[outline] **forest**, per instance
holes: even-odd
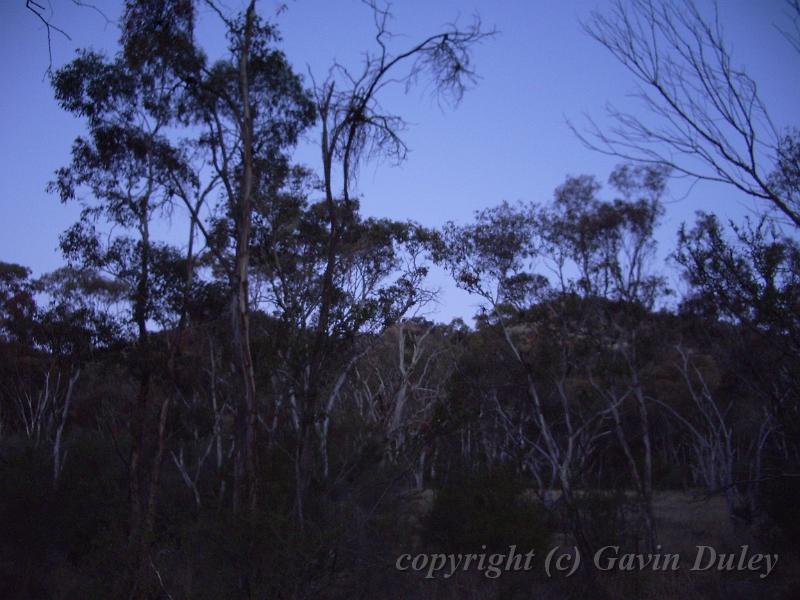
[[[47,187],[54,201],[80,206],[80,217],[58,240],[64,266],[36,277],[28,266],[0,261],[0,598],[22,599],[589,598],[800,598],[800,272],[800,130],[774,127],[753,79],[734,67],[720,30],[689,0],[621,0],[584,23],[585,31],[641,82],[648,114],[615,113],[615,128],[573,129],[586,145],[619,159],[612,172],[566,176],[547,201],[502,202],[438,227],[367,215],[357,190],[358,174],[376,160],[396,164],[407,158],[406,120],[383,106],[387,88],[425,88],[447,112],[481,82],[473,57],[498,33],[476,18],[417,39],[393,36],[388,5],[365,0],[364,17],[375,21],[374,45],[355,68],[334,62],[322,80],[296,69],[281,49],[280,28],[251,0],[240,13],[212,0],[125,0],[115,55],[85,49],[48,75],[54,101],[85,127]],[[702,210],[672,233],[672,248],[656,248],[669,185],[679,175],[713,182],[747,194],[756,210],[744,220]],[[440,270],[479,305],[472,323],[431,321],[419,310],[437,299],[431,271]],[[602,568],[591,556],[679,554],[686,568],[669,571]],[[776,557],[771,568],[688,569],[701,545],[716,553]],[[531,569],[444,568],[448,558],[510,552],[532,555]],[[227,58],[211,61],[194,29],[200,8],[225,30]],[[546,574],[543,560],[556,547],[581,555],[572,574]],[[800,2],[786,2],[793,19],[782,33],[800,54]],[[171,219],[186,226],[183,239],[167,242],[152,232]],[[296,163],[293,148],[310,137],[320,164]],[[30,0],[27,8],[55,35],[57,25]],[[668,255],[682,286],[671,285],[659,256]]]

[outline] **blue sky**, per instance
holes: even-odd
[[[585,149],[566,126],[566,118],[579,122],[585,112],[601,122],[605,102],[638,110],[630,95],[635,86],[631,77],[610,55],[582,31],[579,20],[609,4],[602,1],[405,0],[396,2],[391,29],[400,35],[394,40],[400,48],[456,19],[466,24],[476,12],[487,26],[496,28],[499,34],[476,49],[474,63],[482,79],[456,110],[443,109],[423,90],[390,93],[383,103],[410,123],[405,139],[412,151],[404,165],[369,164],[358,179],[363,209],[367,215],[415,220],[433,227],[450,220],[467,223],[474,210],[508,200],[547,202],[567,174],[594,174],[603,182],[617,161]],[[82,130],[79,122],[58,108],[44,75],[48,62],[46,33],[21,0],[4,0],[0,5],[0,80],[5,82],[0,102],[0,260],[28,265],[38,275],[63,264],[57,248],[58,235],[77,218],[79,206],[65,206],[44,190],[55,169],[68,162],[71,142]],[[795,124],[800,88],[800,58],[775,30],[786,19],[783,0],[720,0],[720,16],[736,62],[758,81],[760,92],[779,128]],[[357,0],[287,0],[288,9],[275,18],[284,38],[282,48],[299,71],[310,69],[321,79],[333,59],[356,66],[364,49],[372,48],[374,31],[370,12]],[[672,184],[665,217],[658,235],[662,258],[673,248],[677,227],[701,208],[738,221],[759,205],[724,186],[702,183],[690,188],[681,180]],[[52,21],[69,33],[71,42],[54,33],[53,60],[56,67],[69,61],[76,48],[89,46],[114,52],[118,32],[91,9],[75,7],[69,0],[52,0]],[[426,312],[433,318],[472,317],[478,301],[457,290],[440,273],[432,281],[443,288],[440,303]],[[201,15],[200,38],[212,56],[223,52],[224,38],[210,15]],[[296,159],[317,168],[318,157],[312,138],[297,150]],[[161,235],[178,240],[186,233],[182,222],[162,224]],[[121,2],[97,0],[96,4],[113,20],[119,15]],[[275,15],[281,2],[260,0],[259,11],[266,16]],[[227,7],[238,8],[241,0],[226,0]]]

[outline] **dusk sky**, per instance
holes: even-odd
[[[466,25],[478,13],[487,28],[495,27],[499,34],[477,48],[473,59],[481,79],[456,109],[441,108],[423,88],[404,95],[401,90],[384,98],[384,105],[410,122],[405,137],[411,152],[404,165],[370,164],[362,171],[359,186],[364,214],[414,220],[432,227],[451,219],[466,224],[475,210],[507,200],[546,202],[568,174],[593,174],[604,182],[617,161],[584,148],[565,123],[568,118],[580,126],[585,112],[602,123],[605,102],[636,110],[633,79],[613,57],[582,31],[580,23],[594,9],[607,10],[609,5],[601,1],[543,1],[413,0],[397,2],[393,8],[396,50],[454,20]],[[0,98],[0,261],[29,265],[37,276],[64,264],[57,247],[59,234],[77,218],[79,205],[65,206],[44,190],[55,169],[68,163],[71,141],[82,131],[80,123],[57,106],[47,79],[48,51],[46,32],[22,0],[3,0],[0,11],[3,94]],[[782,0],[720,1],[720,17],[736,65],[744,67],[756,82],[778,128],[796,125],[800,81],[796,54],[776,29],[787,20]],[[277,16],[279,1],[261,0],[260,13],[275,20],[284,37],[282,47],[298,71],[322,78],[333,60],[357,67],[361,52],[374,47],[374,27],[369,9],[356,0],[288,0],[288,9]],[[659,235],[660,261],[673,249],[677,227],[701,208],[738,221],[762,206],[724,186],[702,183],[690,188],[685,180],[672,182]],[[70,0],[52,0],[52,21],[71,36],[71,41],[54,32],[52,47],[54,68],[69,61],[78,47],[92,47],[114,53],[118,30],[90,8],[74,6]],[[455,289],[441,273],[433,275],[433,284],[443,287],[439,305],[426,310],[428,316],[445,322],[456,316],[471,318],[478,301]],[[212,16],[201,13],[199,36],[212,58],[224,52],[224,39]],[[296,154],[296,160],[318,169],[319,162],[312,132]],[[160,236],[180,241],[185,235],[184,218],[177,218],[175,223],[162,225]],[[112,21],[119,17],[121,2],[97,0],[96,4]],[[228,0],[226,5],[236,10],[243,2]]]

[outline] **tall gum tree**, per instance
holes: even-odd
[[[258,449],[257,438],[259,411],[250,329],[250,275],[254,209],[258,201],[267,199],[279,189],[288,172],[288,152],[296,143],[300,134],[315,119],[314,107],[300,79],[292,70],[285,56],[274,46],[278,39],[275,29],[259,17],[255,0],[251,1],[243,13],[231,17],[217,4],[209,0],[203,3],[223,24],[228,40],[228,57],[210,64],[194,37],[195,3],[185,0],[149,0],[128,2],[124,22],[126,52],[154,69],[161,65],[173,72],[180,83],[184,124],[200,127],[199,145],[205,150],[214,178],[218,180],[224,205],[226,240],[222,243],[209,237],[195,208],[186,204],[230,281],[231,319],[234,346],[241,385],[241,401],[237,409],[237,441],[235,469],[234,506],[254,511],[258,503]]]
[[[136,350],[131,366],[139,385],[131,415],[131,448],[129,462],[129,491],[130,503],[129,540],[134,573],[141,572],[145,559],[147,543],[153,529],[165,440],[166,417],[169,409],[169,395],[162,395],[159,409],[157,450],[153,453],[146,452],[148,415],[153,394],[154,363],[149,326],[154,316],[153,258],[160,246],[151,237],[151,222],[167,210],[174,196],[172,182],[177,179],[191,186],[195,179],[182,152],[173,145],[165,133],[172,118],[172,80],[162,72],[148,72],[137,69],[121,54],[111,60],[95,52],[81,51],[77,58],[53,75],[55,95],[62,108],[85,120],[89,133],[74,140],[71,164],[58,170],[50,188],[64,201],[80,201],[83,206],[80,220],[61,237],[61,248],[70,262],[80,268],[100,269],[109,272],[125,286],[130,307],[129,323],[132,327]],[[113,233],[104,242],[98,223],[110,226]],[[134,583],[141,578],[134,574]]]

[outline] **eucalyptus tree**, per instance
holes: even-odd
[[[783,483],[800,464],[800,449],[797,444],[800,401],[796,384],[800,367],[797,357],[800,350],[800,324],[797,307],[800,300],[800,249],[796,240],[786,236],[766,218],[731,226],[728,233],[716,216],[698,212],[694,227],[681,227],[675,257],[690,287],[681,305],[681,313],[688,322],[695,320],[703,325],[702,332],[687,331],[686,340],[679,348],[676,365],[690,397],[698,408],[680,421],[693,440],[699,471],[712,490],[726,494],[732,513],[743,512],[751,519],[759,515],[764,484],[772,478]],[[704,364],[710,362],[725,371],[732,392],[718,389]],[[700,464],[702,456],[707,458],[705,465]]]
[[[9,345],[30,346],[33,342],[32,322],[36,311],[35,292],[31,278],[31,270],[24,266],[13,263],[0,262],[0,341]]]
[[[593,177],[570,178],[557,189],[553,204],[542,211],[540,217],[545,241],[544,245],[563,293],[576,295],[582,299],[584,316],[583,332],[573,332],[577,336],[586,335],[591,349],[584,362],[589,371],[583,375],[607,408],[617,441],[625,457],[632,482],[642,509],[644,532],[650,547],[656,547],[655,522],[652,512],[653,488],[653,448],[648,373],[654,361],[658,362],[663,346],[652,331],[659,328],[651,312],[667,292],[664,277],[653,268],[656,246],[653,234],[663,211],[661,199],[665,190],[668,171],[664,166],[619,165],[608,178],[617,195],[611,202],[599,199],[600,186]],[[635,426],[623,427],[630,403],[636,408]],[[641,456],[637,456],[634,440],[641,440]]]
[[[173,81],[168,73],[139,70],[121,54],[111,58],[89,51],[81,51],[76,59],[53,74],[53,87],[60,106],[85,121],[87,133],[74,140],[70,164],[59,169],[49,188],[57,193],[63,201],[79,201],[83,207],[79,221],[62,235],[61,247],[70,264],[77,268],[101,270],[109,273],[124,286],[130,310],[125,321],[137,347],[129,364],[139,385],[130,418],[129,496],[130,500],[129,541],[131,549],[134,589],[138,589],[150,535],[153,530],[165,447],[166,423],[171,394],[160,394],[155,450],[150,452],[148,446],[150,404],[156,395],[154,350],[149,329],[157,308],[153,286],[153,262],[165,247],[152,239],[151,222],[168,212],[174,199],[174,179],[192,184],[196,179],[182,152],[170,139],[168,128],[173,116]]]
[[[318,476],[323,480],[328,477],[328,438],[331,422],[343,385],[361,357],[370,350],[373,339],[388,325],[395,322],[427,297],[423,285],[428,268],[420,262],[427,232],[415,223],[362,217],[357,200],[339,207],[340,240],[336,247],[333,296],[328,300],[328,326],[325,336],[325,354],[312,370],[319,314],[324,301],[321,294],[328,262],[330,228],[325,201],[312,201],[314,191],[304,172],[298,172],[294,186],[268,203],[258,204],[253,252],[253,277],[260,307],[270,315],[267,335],[277,363],[271,373],[275,396],[272,422],[281,413],[288,415],[294,437],[297,495],[294,509],[302,520],[305,500],[303,489],[311,477]],[[278,433],[271,421],[266,424],[273,436]],[[315,403],[309,404],[309,391],[313,386]]]
[[[365,5],[371,10],[376,26],[376,50],[365,52],[363,62],[353,70],[336,62],[324,80],[314,84],[313,97],[320,124],[321,183],[326,235],[318,299],[313,308],[302,383],[298,393],[300,424],[299,440],[301,469],[299,499],[304,496],[313,462],[313,439],[316,421],[326,418],[320,398],[326,370],[337,361],[340,342],[338,331],[346,321],[342,319],[342,273],[348,271],[348,258],[351,254],[349,236],[356,230],[358,204],[355,197],[355,183],[360,165],[371,159],[387,158],[398,163],[404,159],[407,150],[402,138],[405,123],[402,116],[384,110],[382,101],[389,87],[409,87],[428,79],[439,98],[457,104],[475,77],[471,56],[474,46],[492,33],[483,30],[478,20],[463,30],[454,25],[397,51],[391,48],[391,34],[388,30],[389,9],[369,0]],[[384,242],[391,248],[391,236],[405,245],[410,241],[408,233],[400,233],[406,226],[375,223],[369,227],[396,229]],[[404,312],[395,307],[386,312],[385,326],[395,322]],[[403,296],[412,296],[413,301],[405,309],[420,301],[408,291],[395,288]],[[415,275],[402,286],[418,289]],[[407,272],[421,272],[417,265]],[[400,299],[398,307],[408,303]]]
[[[448,418],[451,411],[447,403],[459,358],[464,351],[459,342],[463,342],[451,327],[436,324],[421,318],[403,320],[384,330],[354,366],[352,376],[341,393],[343,397],[341,412],[356,419],[360,431],[378,435],[383,443],[385,459],[409,472],[417,489],[421,490],[427,481],[436,477],[440,449],[437,443],[447,428],[453,428]]]
[[[535,272],[533,261],[538,259],[542,241],[538,234],[537,217],[533,207],[524,205],[512,206],[505,204],[477,212],[475,222],[464,226],[448,223],[434,244],[434,258],[449,270],[457,285],[483,299],[489,312],[486,317],[495,325],[510,351],[510,373],[521,373],[524,401],[504,406],[497,392],[489,392],[506,433],[520,449],[526,449],[531,456],[530,465],[543,497],[548,490],[541,472],[551,474],[550,486],[558,484],[567,510],[565,523],[583,551],[591,551],[591,546],[577,504],[575,493],[576,480],[589,455],[588,450],[603,433],[602,423],[605,410],[592,403],[581,402],[574,394],[571,371],[576,359],[570,339],[580,325],[581,311],[570,310],[575,304],[568,295],[553,294],[547,278]],[[522,321],[524,310],[538,305],[535,324]]]
[[[258,494],[257,433],[260,412],[251,344],[250,297],[251,246],[253,241],[253,217],[258,203],[269,203],[284,183],[289,171],[288,153],[300,134],[314,119],[314,105],[283,53],[276,48],[278,31],[257,14],[255,0],[239,15],[229,15],[213,1],[204,3],[222,23],[228,40],[228,56],[213,63],[209,61],[194,36],[195,3],[187,0],[137,1],[127,3],[123,27],[126,54],[149,70],[168,69],[180,83],[177,94],[181,99],[181,121],[200,129],[198,146],[204,153],[212,175],[208,184],[218,184],[223,202],[222,217],[217,221],[216,233],[205,228],[195,205],[184,192],[180,195],[217,259],[217,265],[227,276],[231,294],[231,322],[241,388],[241,401],[238,406],[238,439],[235,471],[234,506],[246,505],[250,511],[256,509]]]
[[[126,288],[121,282],[110,279],[92,270],[78,270],[67,267],[63,267],[36,279],[34,289],[49,300],[39,308],[36,320],[36,341],[48,363],[43,390],[52,394],[53,426],[52,440],[53,470],[53,485],[57,487],[68,453],[68,436],[65,432],[76,385],[83,371],[102,353],[119,345],[124,326],[117,312],[118,307],[125,304]]]
[[[592,176],[571,177],[556,190],[554,202],[544,207],[503,205],[477,212],[475,222],[464,226],[447,223],[433,253],[450,271],[456,284],[486,301],[488,322],[497,327],[525,377],[526,403],[494,402],[506,434],[523,453],[528,470],[537,478],[542,494],[555,483],[560,487],[572,530],[579,544],[590,546],[574,492],[608,434],[615,431],[624,450],[646,513],[651,545],[655,545],[650,507],[652,499],[652,455],[646,394],[642,380],[642,342],[636,335],[664,290],[663,279],[650,268],[654,250],[653,234],[661,211],[660,201],[666,174],[663,169],[621,166],[612,173],[611,182],[621,196],[608,203],[598,197],[600,186]],[[626,432],[621,428],[621,411],[627,398],[635,398],[640,426],[637,436],[644,440],[643,468],[634,455]],[[591,367],[601,361],[604,376],[613,371],[617,379],[598,384]],[[620,363],[609,371],[610,361]]]

